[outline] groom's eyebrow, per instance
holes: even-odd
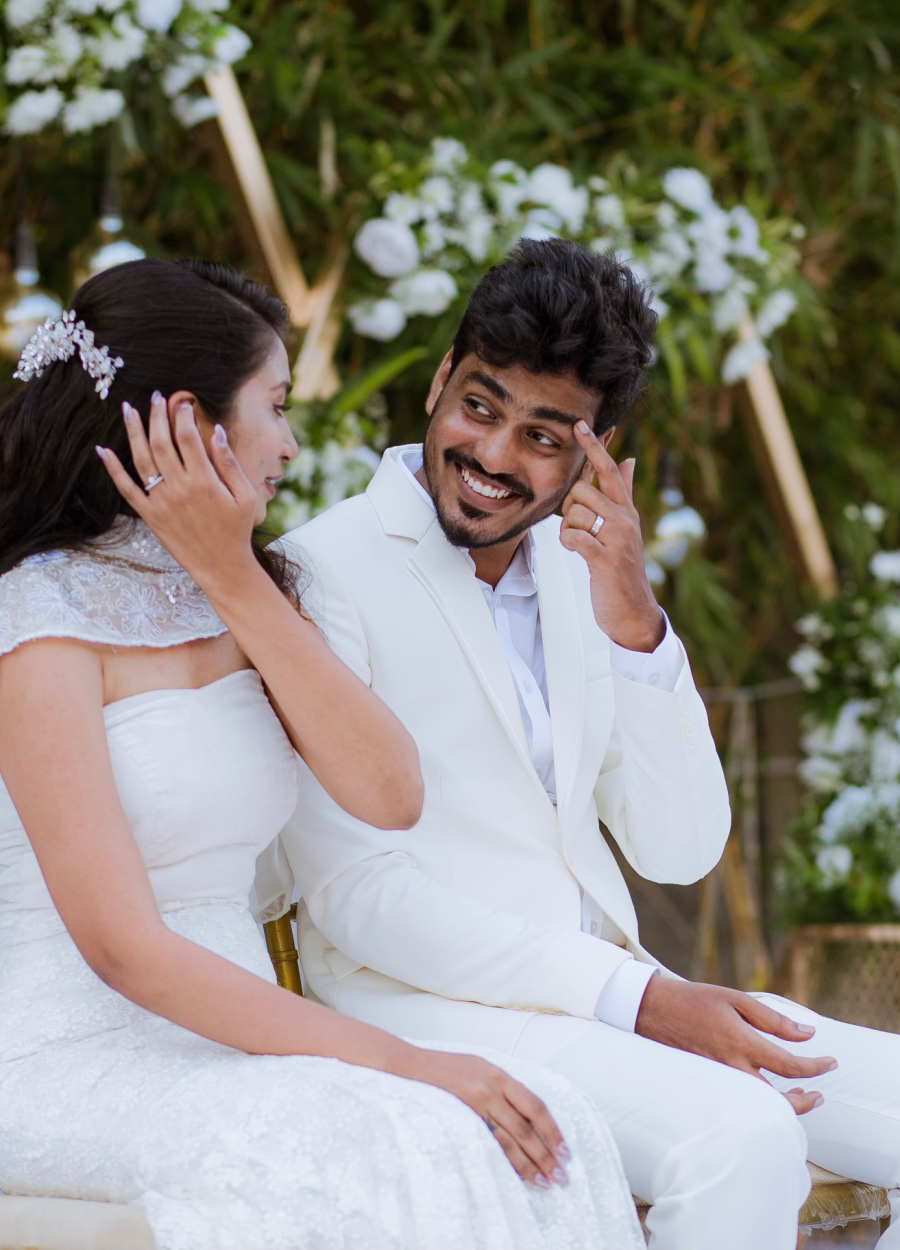
[[[552,407],[542,406],[537,406],[531,410],[533,416],[537,418],[559,423],[569,426],[574,426],[581,418]]]
[[[513,398],[503,385],[490,375],[476,369],[467,374],[464,383],[473,382],[479,383],[483,386],[502,402],[512,404]],[[551,421],[573,427],[581,418],[550,406],[541,405],[531,409],[531,415],[537,418]]]

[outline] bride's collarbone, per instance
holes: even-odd
[[[104,705],[108,705],[125,698],[155,690],[196,689],[209,685],[233,673],[252,667],[231,636],[227,633],[216,638],[195,640],[169,648],[137,647],[100,647],[103,672]]]

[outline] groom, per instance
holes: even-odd
[[[654,1203],[648,1221],[657,1250],[794,1250],[798,1209],[808,1191],[807,1144],[812,1161],[875,1184],[900,1185],[900,1038],[830,1021],[783,1000],[686,982],[667,974],[640,945],[634,909],[598,818],[638,873],[657,882],[691,883],[712,870],[731,827],[725,781],[685,654],[645,579],[640,523],[631,498],[632,461],[617,467],[604,449],[640,392],[657,320],[629,269],[570,243],[525,241],[480,281],[430,391],[425,445],[391,448],[364,495],[343,503],[287,538],[311,578],[305,602],[336,651],[397,713],[417,741],[427,791],[422,819],[409,832],[381,831],[351,817],[303,769],[298,811],[282,837],[303,897],[299,920],[301,960],[311,992],[334,1008],[406,1036],[484,1046],[550,1066],[583,1087],[611,1125],[634,1193]]]

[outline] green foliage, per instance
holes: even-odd
[[[760,216],[798,218],[806,228],[801,273],[819,291],[822,312],[795,318],[780,340],[772,362],[826,528],[848,579],[857,557],[840,509],[847,500],[875,499],[895,514],[900,510],[900,333],[900,13],[894,0],[701,0],[688,4],[630,0],[347,0],[237,0],[228,15],[251,34],[256,46],[238,72],[307,274],[316,274],[333,232],[352,233],[362,214],[377,212],[376,179],[396,163],[415,164],[436,134],[456,135],[485,163],[508,157],[529,167],[546,160],[563,162],[581,179],[619,159],[656,175],[673,165],[696,165],[709,175],[721,203],[748,202]],[[650,525],[658,508],[657,460],[665,448],[679,452],[684,496],[703,514],[711,533],[702,553],[714,586],[742,609],[710,618],[692,658],[702,680],[752,680],[780,674],[791,644],[789,626],[804,606],[736,408],[703,364],[703,343],[680,345],[678,358],[662,343],[671,389],[651,390],[616,444],[621,455],[637,455],[637,498]],[[25,170],[28,207],[38,229],[44,282],[67,296],[70,252],[90,231],[95,187],[111,159],[123,173],[128,222],[155,252],[213,256],[251,267],[257,264],[216,163],[213,126],[182,132],[161,107],[137,94],[125,124],[112,135],[0,143],[0,238],[9,239]],[[394,441],[408,441],[421,431],[424,388],[452,333],[452,323],[436,320],[427,355],[385,385]],[[695,569],[685,567],[668,588],[666,604],[679,628],[689,632],[697,612]],[[370,350],[347,337],[339,348],[339,364],[346,379],[367,371]],[[320,175],[333,124],[339,187],[333,195]]]

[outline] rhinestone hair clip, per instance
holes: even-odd
[[[76,313],[70,309],[57,318],[49,318],[35,331],[22,353],[14,377],[25,382],[41,376],[48,364],[58,360],[67,361],[73,356],[77,348],[84,371],[95,381],[95,391],[102,400],[106,399],[118,369],[124,366],[122,357],[110,358],[108,346],[96,347],[94,333],[86,327],[84,321],[76,321]]]

